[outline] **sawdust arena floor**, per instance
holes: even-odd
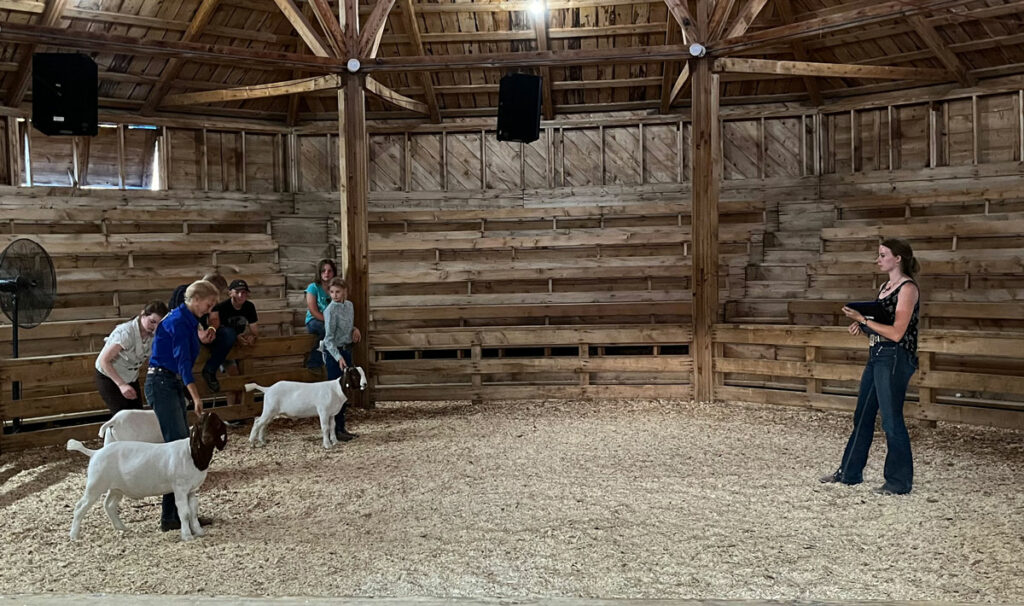
[[[55,447],[0,455],[0,594],[174,594],[248,596],[532,597],[851,600],[918,600],[1024,602],[1024,433],[946,424],[934,428],[910,427],[916,467],[916,487],[909,496],[878,496],[870,491],[881,483],[884,436],[877,434],[864,485],[820,485],[815,478],[835,468],[850,427],[850,415],[777,407],[667,401],[585,402],[546,401],[473,405],[465,402],[383,403],[375,410],[355,410],[349,427],[361,437],[325,452],[315,420],[278,420],[271,424],[265,449],[248,448],[248,426],[230,430],[228,449],[217,453],[199,498],[201,513],[215,520],[206,536],[184,544],[177,532],[158,532],[159,498],[123,501],[120,513],[129,531],[114,531],[99,502],[85,517],[79,542],[68,540],[73,507],[84,489],[86,457]]]

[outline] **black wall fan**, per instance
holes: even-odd
[[[12,331],[13,359],[18,357],[18,334],[19,328],[29,329],[37,326],[47,318],[53,306],[56,293],[56,279],[52,260],[39,243],[27,238],[20,238],[10,243],[0,254],[0,307],[12,323]]]

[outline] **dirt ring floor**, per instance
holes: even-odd
[[[158,532],[159,498],[122,502],[126,533],[115,531],[98,503],[85,518],[80,542],[67,539],[74,504],[84,489],[86,458],[56,447],[0,457],[0,516],[5,540],[0,541],[0,594],[93,593],[301,596],[569,597],[730,599],[1024,601],[1024,433],[942,424],[935,429],[911,427],[917,476],[913,494],[902,497],[875,496],[870,490],[880,484],[885,439],[879,433],[862,486],[820,485],[815,478],[835,468],[851,423],[849,415],[740,404],[704,405],[673,401],[583,402],[547,401],[474,405],[458,402],[383,404],[376,410],[354,410],[351,428],[362,437],[324,452],[315,420],[273,422],[265,449],[248,448],[248,427],[230,430],[228,449],[217,453],[200,495],[200,511],[215,520],[206,537],[182,544],[177,533]]]

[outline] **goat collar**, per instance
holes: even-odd
[[[192,460],[196,468],[200,471],[206,471],[211,462],[215,446],[214,444],[207,444],[202,441],[203,425],[201,420],[193,425],[190,435],[190,452]]]

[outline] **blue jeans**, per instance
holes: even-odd
[[[319,350],[320,342],[326,337],[326,331],[324,322],[313,318],[306,323],[307,331],[311,334],[316,335],[317,339],[313,349],[309,354],[306,368],[321,368],[324,364],[324,358]]]
[[[910,440],[903,415],[904,399],[909,381],[917,368],[917,359],[903,348],[892,342],[883,342],[871,347],[869,351],[869,359],[862,375],[857,405],[854,415],[854,427],[845,449],[839,472],[841,481],[848,484],[860,483],[873,438],[876,414],[881,411],[883,429],[886,435],[887,451],[884,467],[885,484],[888,489],[901,494],[911,492],[913,477],[913,466]]]
[[[145,386],[145,393],[147,401],[156,414],[165,443],[189,437],[184,386],[177,376],[164,373],[151,373],[147,375]],[[179,520],[173,493],[163,495],[161,519],[164,523]]]
[[[219,367],[223,364],[237,340],[237,333],[233,328],[226,326],[221,326],[217,328],[215,339],[208,346],[210,349],[210,355],[202,370],[209,370],[216,373]]]
[[[327,380],[336,380],[341,378],[342,372],[339,363],[329,353],[325,353],[323,357],[326,363]],[[336,431],[345,431],[346,411],[350,404],[347,400],[340,411],[335,417],[336,427]],[[352,357],[351,350],[341,348],[340,352],[348,367],[352,365]]]

